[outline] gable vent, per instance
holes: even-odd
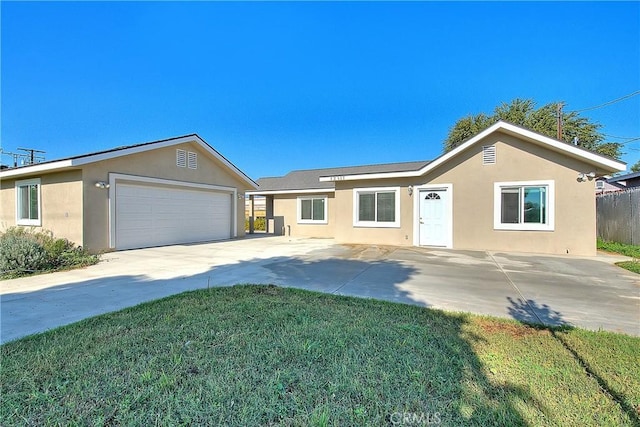
[[[495,145],[490,145],[492,146],[483,146],[482,149],[482,155],[483,163],[484,165],[491,164],[495,164],[496,162],[496,150]]]
[[[188,152],[188,167],[191,169],[197,169],[197,153],[193,152]]]
[[[176,152],[176,163],[177,167],[186,167],[187,165],[187,155],[185,150],[177,149]]]

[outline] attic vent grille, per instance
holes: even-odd
[[[176,163],[177,167],[186,167],[187,165],[187,155],[185,150],[177,149],[176,152]]]
[[[483,150],[482,155],[483,164],[485,165],[490,164],[495,164],[496,162],[496,150],[495,145],[490,145],[492,146],[483,146],[482,149]]]
[[[188,152],[188,168],[193,169],[197,169],[197,153],[193,152]]]

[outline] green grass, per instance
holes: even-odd
[[[640,245],[633,245],[615,242],[600,240],[602,239],[598,239],[597,244],[598,249],[610,252],[618,253],[629,257],[636,258],[640,258]]]
[[[619,266],[635,273],[640,274],[640,245],[632,245],[615,242],[605,241],[598,238],[597,244],[597,248],[604,251],[616,253],[634,258],[632,259],[634,260],[615,263]]]
[[[616,265],[621,266],[620,267],[635,273],[640,274],[640,261],[622,261],[624,262],[620,262],[616,263]]]
[[[2,390],[0,425],[263,425],[310,426],[429,425],[556,425],[640,425],[637,410],[640,400],[640,375],[637,368],[640,339],[623,335],[577,330],[550,330],[497,319],[463,314],[451,314],[409,305],[320,294],[294,289],[249,285],[190,292],[91,319],[3,345],[1,378]]]

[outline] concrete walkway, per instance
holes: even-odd
[[[268,283],[336,294],[375,298],[454,311],[464,311],[557,325],[568,324],[594,330],[610,330],[640,336],[640,276],[617,267],[612,262],[623,258],[603,255],[592,258],[497,253],[404,247],[384,247],[361,245],[337,245],[331,240],[262,236],[237,240],[195,245],[183,245],[108,253],[98,265],[84,269],[43,275],[0,282],[0,343],[97,315],[189,290],[242,283]]]

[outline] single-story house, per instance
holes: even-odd
[[[626,169],[624,163],[506,122],[500,121],[454,149],[431,161],[294,171],[282,177],[258,179],[259,189],[247,192],[248,197],[266,196],[266,218],[275,220],[276,231],[295,236],[334,238],[341,243],[352,243],[438,247],[460,249],[528,252],[558,254],[596,255],[596,215],[593,178]]]
[[[27,226],[50,230],[58,237],[64,237],[93,252],[208,241],[244,236],[244,192],[257,188],[256,183],[196,134],[133,145],[52,161],[0,170],[0,230],[14,226]]]

